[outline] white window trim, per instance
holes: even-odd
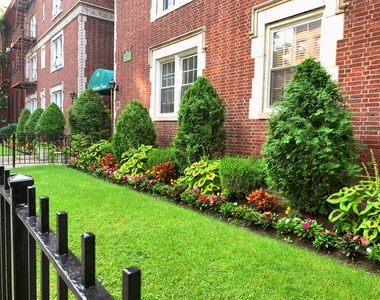
[[[51,72],[53,72],[60,69],[64,67],[64,38],[62,30],[60,33],[55,36],[51,39]],[[53,53],[54,42],[58,40],[60,37],[62,41],[62,47],[61,52],[62,50],[61,64],[59,65],[56,64],[56,58],[54,58]]]
[[[41,89],[40,92],[40,106],[43,110],[44,108],[45,110],[46,104],[45,89]]]
[[[46,51],[45,46],[44,44],[41,48],[41,69],[44,69],[45,67]]]
[[[34,38],[36,38],[36,37],[37,29],[36,31],[37,23],[36,14],[34,14],[30,19],[30,36]]]
[[[38,69],[37,64],[38,66],[37,57],[37,53],[35,53],[31,56],[30,61],[30,78],[29,78],[31,82],[33,82],[37,80],[37,67]],[[32,62],[35,58],[35,68],[33,73],[33,66]]]
[[[269,117],[272,111],[268,106],[269,101],[268,97],[269,81],[268,82],[269,59],[265,49],[271,49],[270,44],[271,40],[270,31],[278,26],[300,22],[304,19],[306,20],[321,17],[321,42],[320,59],[321,63],[327,70],[331,74],[333,79],[338,79],[338,67],[336,64],[336,55],[331,55],[332,53],[336,54],[337,45],[337,41],[343,38],[344,14],[336,14],[337,10],[337,2],[333,1],[315,0],[311,1],[297,0],[283,0],[276,5],[257,6],[252,9],[252,24],[254,30],[250,33],[252,40],[251,57],[255,59],[254,77],[252,80],[252,96],[249,107],[249,119],[264,119]],[[272,3],[272,0],[267,3]]]
[[[62,7],[63,5],[62,0],[53,0],[52,7],[52,20],[59,15],[62,11]]]
[[[63,113],[64,100],[63,85],[63,83],[61,83],[51,87],[50,90],[50,103],[51,103],[55,102],[53,100],[53,94],[57,92],[61,91],[62,95],[62,107],[60,108]]]
[[[152,0],[151,11],[151,22],[152,22],[161,17],[179,8],[180,7],[189,3],[194,0],[175,0],[175,4],[169,7],[165,10],[163,10],[163,0]]]
[[[204,30],[203,28],[194,34],[193,32],[190,36],[182,37],[170,41],[166,44],[153,47],[150,50],[150,78],[152,90],[150,101],[150,115],[153,121],[176,121],[178,118],[179,103],[178,99],[180,98],[180,88],[175,90],[176,96],[175,95],[174,112],[172,113],[165,113],[161,114],[161,63],[175,59],[176,65],[180,65],[182,58],[192,55],[197,55],[197,77],[201,76],[205,67],[205,59]],[[176,85],[180,86],[182,73],[176,73],[176,77],[175,79]]]

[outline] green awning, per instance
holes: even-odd
[[[96,70],[95,70],[91,77],[87,87],[91,87],[94,91],[98,92],[105,91],[109,91],[110,89],[109,82],[114,79],[114,71],[100,68]]]

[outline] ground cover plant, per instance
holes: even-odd
[[[350,299],[378,299],[380,292],[375,288],[379,283],[379,277],[366,273],[365,270],[351,268],[331,259],[317,255],[309,251],[253,233],[247,230],[195,212],[162,199],[137,192],[125,187],[100,180],[63,166],[50,165],[18,168],[11,170],[12,173],[30,174],[34,179],[38,197],[45,195],[50,196],[50,227],[55,228],[55,212],[64,210],[68,212],[69,224],[69,247],[80,258],[80,234],[90,231],[96,234],[97,248],[97,278],[117,299],[121,299],[121,269],[134,264],[142,269],[142,291],[143,299]]]

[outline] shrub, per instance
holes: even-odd
[[[39,119],[43,112],[43,109],[40,107],[38,107],[30,116],[25,124],[25,133],[30,141],[34,136],[35,134],[35,128]]]
[[[50,137],[54,137],[63,136],[64,132],[64,129],[66,122],[65,118],[60,108],[56,104],[52,102],[43,112],[40,117],[36,125],[35,130],[35,134],[38,136]]]
[[[193,163],[198,161],[202,158],[210,159],[224,154],[226,146],[226,133],[222,126],[226,118],[226,113],[225,108],[217,92],[208,80],[203,76],[197,78],[197,79],[185,93],[181,101],[178,116],[178,123],[179,127],[175,138],[172,144],[175,152],[176,162],[182,171],[185,168]]]
[[[15,133],[17,128],[17,124],[15,123],[14,123],[0,129],[0,135],[4,135],[8,138],[9,138]]]
[[[16,136],[18,141],[21,142],[25,141],[25,136],[26,134],[25,129],[25,125],[27,122],[31,114],[29,110],[30,109],[25,108],[23,109],[22,110],[20,116],[17,123],[16,132]]]
[[[173,163],[170,161],[163,163],[157,165],[153,167],[152,173],[155,178],[161,182],[165,183],[166,184],[170,184],[172,180],[176,179],[176,172]]]
[[[367,180],[361,180],[358,185],[343,188],[338,192],[331,195],[326,201],[338,207],[330,213],[329,218],[330,222],[336,222],[335,227],[338,231],[342,232],[347,231],[361,234],[371,241],[376,241],[380,239],[380,178],[378,166],[372,150],[371,149],[372,163],[375,173],[374,179],[372,179],[365,165],[363,164],[367,174]]]
[[[342,103],[343,97],[336,83],[331,80],[330,76],[323,67],[312,59],[307,59],[296,67],[294,76],[287,87],[282,102],[275,103],[274,112],[268,122],[268,129],[266,142],[263,147],[264,158],[267,163],[269,177],[274,188],[287,197],[292,206],[313,213],[328,214],[329,206],[326,199],[330,194],[344,186],[360,169],[356,164],[359,148],[354,139],[353,127],[350,122],[352,114],[346,110]]]
[[[110,112],[105,105],[101,95],[91,89],[86,89],[76,98],[72,107],[68,111],[68,122],[70,126],[70,134],[82,134],[87,135],[90,139],[92,144],[102,139],[107,140],[110,136],[111,121]]]
[[[147,165],[148,169],[152,169],[154,166],[170,161],[174,163],[175,159],[173,148],[169,147],[165,148],[155,148],[148,152],[148,156]]]
[[[143,106],[141,102],[137,100],[131,100],[123,111],[117,123],[114,134],[112,138],[112,141],[114,152],[116,159],[120,161],[122,153],[131,148],[137,149],[141,145],[155,145],[156,135],[157,137],[153,122],[150,117],[147,108]]]
[[[250,192],[267,186],[266,182],[267,178],[266,167],[264,160],[260,159],[244,158],[227,156],[220,160],[219,171],[222,189],[227,189],[231,194],[231,198],[242,198],[250,193]]]

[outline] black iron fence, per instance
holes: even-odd
[[[10,171],[6,170],[4,166],[0,166],[0,299],[9,300],[22,300],[26,299],[33,300],[37,298],[37,279],[36,268],[38,261],[40,268],[39,284],[40,290],[40,299],[50,299],[49,264],[53,265],[57,274],[57,299],[68,299],[68,289],[78,299],[114,299],[109,293],[95,278],[95,235],[91,233],[84,233],[81,238],[81,262],[68,248],[68,236],[67,213],[63,211],[56,214],[56,234],[49,227],[49,197],[40,197],[39,201],[40,215],[36,215],[36,195],[33,178],[25,175],[10,175]],[[136,267],[131,267],[123,270],[122,275],[122,299],[140,299],[141,293],[141,271]],[[40,246],[39,255],[37,255],[36,245]]]
[[[4,135],[0,135],[0,165],[11,165],[14,167],[18,164],[30,164],[53,163],[63,163],[61,164],[69,163],[72,158],[73,160],[74,151],[71,146],[70,137],[66,135],[55,137],[50,137],[42,136],[44,137],[30,136],[20,136],[16,139],[15,135],[10,136]]]

